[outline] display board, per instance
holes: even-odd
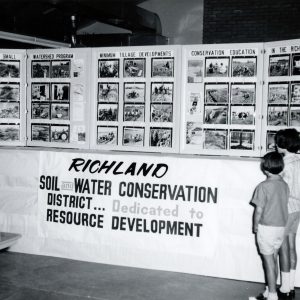
[[[27,73],[28,88],[27,95],[28,118],[27,119],[27,133],[28,139],[27,144],[30,146],[38,146],[68,148],[89,148],[89,110],[90,106],[89,83],[91,49],[86,48],[84,49],[58,49],[28,50]]]
[[[181,127],[181,141],[180,149],[181,153],[230,155],[239,156],[259,156],[261,148],[260,144],[262,88],[263,60],[263,44],[231,44],[223,45],[193,45],[183,46],[182,58],[182,79],[183,83],[182,96]]]
[[[180,75],[181,59],[180,54],[181,46],[149,46],[146,47],[101,48],[93,49],[93,102],[91,112],[91,148],[96,149],[119,150],[151,152],[179,152],[179,118],[180,102],[178,98],[180,94]]]
[[[266,117],[263,120],[262,140],[261,142],[263,151],[268,151],[274,149],[275,146],[274,139],[275,134],[278,130],[290,127],[296,128],[299,132],[300,128],[300,39],[294,40],[265,43],[265,59],[264,80],[265,84],[264,89],[263,115]]]
[[[8,50],[2,49],[0,52],[0,146],[22,146],[26,145],[26,50]]]

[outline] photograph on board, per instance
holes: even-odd
[[[32,61],[31,65],[32,67],[31,72],[32,70],[32,78],[49,78],[50,76],[50,61]]]
[[[174,58],[152,58],[152,74],[151,72],[152,77],[174,77]]]
[[[145,77],[145,59],[124,59],[123,66],[124,64],[124,77]]]
[[[19,101],[20,101],[20,87],[19,83],[0,83],[0,100]]]
[[[126,146],[144,146],[144,133],[145,131],[143,127],[124,127],[123,130],[123,145]]]
[[[188,60],[187,73],[187,83],[198,83],[203,81],[203,60],[198,60],[190,59],[192,60]]]
[[[292,75],[295,76],[300,75],[300,54],[293,54],[292,57]]]
[[[100,145],[117,145],[118,135],[118,127],[116,126],[98,126],[97,129],[97,144]]]
[[[0,102],[0,118],[3,119],[19,119],[20,117],[20,103],[18,102]]]
[[[70,60],[57,60],[59,61],[54,60],[52,61],[51,62],[51,78],[70,78],[70,72],[71,64]]]
[[[0,60],[0,78],[20,78],[20,61],[12,61]]]
[[[230,131],[230,149],[243,150],[253,150],[254,148],[254,131],[253,131],[234,130]]]
[[[69,101],[70,99],[70,83],[52,83],[51,88],[52,86],[52,99],[55,100]]]
[[[131,83],[128,82],[124,83],[124,102],[128,102],[137,103],[141,102],[144,103],[145,101],[145,83]]]
[[[98,104],[98,121],[117,121],[118,119],[118,104]]]
[[[144,122],[145,118],[145,105],[143,104],[125,104],[124,107],[124,121],[139,122]]]
[[[56,125],[52,124],[51,127],[51,142],[56,142],[67,143],[69,142],[70,126],[68,125]]]
[[[275,146],[275,139],[276,131],[267,131],[266,146],[266,150],[269,151],[275,151],[276,147]]]
[[[69,104],[61,103],[51,103],[51,119],[64,120],[69,120],[70,118],[70,106]]]
[[[229,95],[229,90],[228,84],[222,84],[206,83],[205,86],[205,103],[214,104],[221,104],[228,103]]]
[[[255,116],[254,106],[231,106],[231,124],[248,125],[254,125],[254,114]]]
[[[205,76],[208,77],[228,77],[229,75],[229,57],[221,57],[223,58],[217,57],[212,57],[210,58],[206,58],[205,63]]]
[[[205,106],[205,110],[204,121],[205,124],[227,124],[228,122],[228,110],[227,106]]]
[[[50,104],[48,103],[36,102],[32,102],[32,106],[31,117],[33,119],[50,119]]]
[[[101,78],[115,78],[119,77],[119,59],[101,59],[103,60],[98,60],[98,77]]]
[[[287,76],[289,75],[290,57],[289,55],[279,55],[274,56],[270,56],[269,59],[269,76]]]
[[[201,113],[201,97],[200,93],[195,93],[191,92],[189,95],[188,108],[187,106],[188,111],[187,111],[189,115],[200,115]]]
[[[226,150],[227,148],[227,137],[228,133],[227,130],[211,129],[204,129],[204,141],[203,148],[206,149],[222,150]]]
[[[291,83],[291,104],[293,105],[298,104],[296,105],[300,104],[300,83]]]
[[[31,88],[31,99],[33,100],[46,101],[50,99],[50,84],[48,83],[32,83]]]
[[[152,82],[151,85],[151,102],[173,102],[173,83],[156,83]]]
[[[186,144],[189,145],[199,145],[197,146],[203,145],[203,130],[200,122],[187,122],[186,125]]]
[[[12,142],[19,141],[20,139],[20,125],[18,124],[0,124],[0,141],[7,142]]]
[[[162,147],[171,148],[172,146],[172,128],[159,128],[151,127],[150,130],[150,146],[153,147]]]
[[[31,140],[33,141],[37,141],[50,142],[50,126],[46,124],[32,124],[31,129]]]
[[[269,106],[268,109],[268,125],[273,126],[285,126],[287,125],[288,111],[288,107],[286,106]]]
[[[287,105],[288,104],[289,92],[289,85],[288,83],[272,84],[270,82],[269,86],[268,97],[268,103],[271,104],[283,104]]]
[[[232,60],[232,76],[235,77],[255,77],[256,75],[256,57],[233,57]]]
[[[151,122],[172,122],[173,120],[173,105],[171,104],[151,104]]]
[[[240,84],[234,83],[231,86],[231,104],[254,104],[256,99],[255,97],[256,87],[255,83]]]
[[[98,102],[109,102],[113,103],[118,102],[119,98],[119,84],[117,83],[113,83],[109,82],[111,83],[98,83]]]
[[[300,106],[294,106],[290,108],[290,126],[300,126]]]

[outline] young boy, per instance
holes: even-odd
[[[284,238],[284,232],[288,217],[288,207],[289,187],[283,180],[279,174],[284,169],[284,164],[282,156],[276,152],[269,152],[263,157],[261,165],[262,170],[267,177],[265,181],[261,182],[256,188],[251,203],[255,205],[253,230],[256,234],[259,251],[262,257],[267,284],[267,288],[263,295],[258,296],[257,299],[277,300],[278,298],[276,291],[276,284],[278,272],[277,269],[277,255]]]

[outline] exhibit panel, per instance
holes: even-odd
[[[91,149],[137,151],[146,152],[160,152],[179,153],[179,136],[180,100],[179,102],[181,75],[181,46],[147,46],[143,47],[105,48],[93,49],[92,75],[93,89],[91,112]]]
[[[89,146],[90,83],[89,81],[90,71],[90,65],[91,49],[85,48],[83,49],[42,49],[28,50],[27,71],[27,81],[28,85],[27,94],[27,108],[28,112],[27,121],[27,145],[34,146],[87,149]]]
[[[182,89],[181,132],[180,153],[243,156],[260,156],[260,142],[262,89],[263,59],[263,44],[259,44],[195,45],[183,46],[182,55]]]
[[[265,62],[264,74],[263,115],[263,122],[262,139],[261,143],[263,151],[269,151],[275,149],[274,136],[278,130],[290,127],[300,130],[300,39],[296,40],[280,41],[275,42],[265,43],[265,54],[264,58]]]
[[[26,146],[26,50],[11,50],[1,49],[0,52],[0,146]]]

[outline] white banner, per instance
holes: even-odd
[[[252,217],[253,209],[249,204],[255,185],[263,178],[257,162],[232,160],[183,158],[157,156],[90,154],[41,152],[40,160],[38,201],[39,205],[39,236],[47,240],[55,240],[62,245],[73,244],[85,245],[92,250],[78,254],[74,257],[108,263],[192,273],[204,275],[259,281],[264,279],[252,232]],[[58,245],[52,255],[65,255]],[[101,249],[101,257],[93,258],[95,249]],[[69,253],[76,253],[77,249],[72,247]]]

